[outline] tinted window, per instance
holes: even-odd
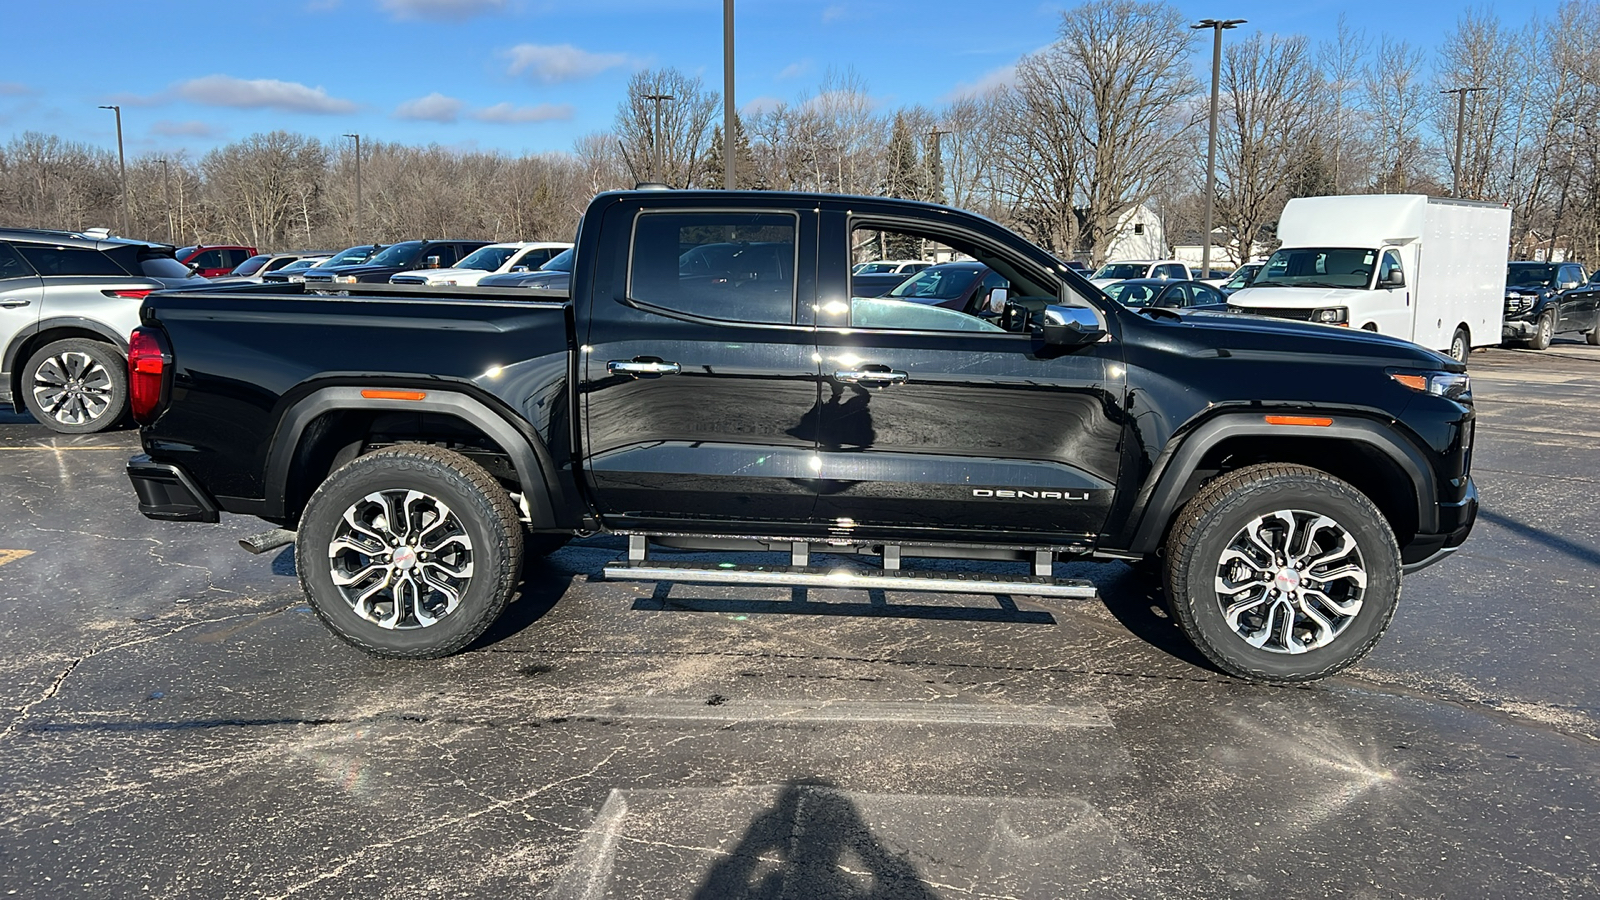
[[[570,248],[559,252],[539,269],[543,271],[558,271],[571,272],[573,268],[574,251]]]
[[[1216,289],[1206,285],[1191,285],[1191,290],[1193,295],[1191,305],[1201,305],[1226,304],[1226,298]]]
[[[413,261],[420,262],[417,258],[424,244],[419,241],[409,241],[393,245],[372,257],[367,263],[376,266],[393,266],[407,268],[412,268]]]
[[[1188,275],[1181,266],[1175,265],[1163,265],[1158,268],[1158,277],[1173,279],[1187,279]]]
[[[262,270],[265,265],[272,257],[264,255],[259,255],[250,258],[241,263],[233,270],[232,274],[240,276],[246,276],[253,275]]]
[[[1584,280],[1580,269],[1575,266],[1564,266],[1561,270],[1560,282],[1564,285],[1569,285],[1577,283],[1582,283]]]
[[[8,245],[0,244],[0,280],[20,277],[31,276],[33,272],[26,262]]]
[[[629,277],[629,296],[637,301],[710,318],[763,323],[789,323],[793,321],[796,218],[790,215],[730,213],[645,213],[636,222]]]
[[[297,261],[288,257],[279,257],[272,260],[264,267],[264,271],[276,271],[284,268]]]
[[[115,262],[99,251],[90,249],[19,243],[14,246],[39,274],[47,276],[123,276],[127,274]]]
[[[163,255],[142,256],[137,263],[144,276],[163,278],[185,278],[194,277],[194,272],[171,256]]]
[[[224,259],[224,265],[235,267],[241,265],[251,257],[250,252],[243,249],[231,249],[223,251]]]
[[[190,265],[203,270],[215,269],[224,267],[222,251],[218,250],[209,250],[200,253],[189,261]]]

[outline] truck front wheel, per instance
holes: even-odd
[[[1470,351],[1470,337],[1465,328],[1459,327],[1454,332],[1449,348],[1448,354],[1457,361],[1466,364]]]
[[[1554,310],[1550,310],[1541,315],[1536,325],[1534,334],[1527,343],[1528,348],[1535,350],[1546,350],[1551,344],[1554,336],[1555,320]]]
[[[1172,612],[1191,641],[1210,661],[1229,674],[1268,683],[1293,683],[1317,680],[1356,663],[1377,643],[1395,612],[1401,585],[1401,560],[1396,540],[1384,516],[1366,496],[1344,481],[1309,467],[1270,463],[1243,468],[1212,481],[1183,508],[1166,542],[1168,600]]]
[[[374,655],[401,658],[437,658],[458,652],[484,633],[505,608],[518,582],[523,554],[523,534],[517,511],[505,489],[485,469],[458,453],[427,445],[402,444],[359,457],[331,473],[307,502],[296,538],[296,560],[302,586],[313,608],[333,632],[351,644]]]

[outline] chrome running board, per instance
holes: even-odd
[[[814,566],[765,566],[722,564],[708,566],[700,563],[643,560],[635,562],[619,561],[606,565],[602,573],[607,580],[762,586],[987,594],[1008,594],[1079,599],[1095,599],[1098,591],[1090,581],[1077,579],[1059,579],[1048,576],[953,572],[830,569]]]

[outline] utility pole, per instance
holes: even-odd
[[[168,244],[175,243],[175,231],[172,211],[169,175],[169,164],[167,158],[161,158],[164,206],[168,226],[167,230]]]
[[[130,230],[129,199],[126,171],[120,105],[103,105],[98,108],[111,110],[115,112],[121,188],[122,222],[122,236],[128,236]]]
[[[952,133],[949,129],[941,129],[936,125],[927,133],[932,141],[932,155],[938,162],[938,169],[941,173],[944,171],[941,144],[941,136]],[[943,184],[929,186],[936,192],[935,196],[943,200],[944,195]]]
[[[1222,32],[1243,23],[1247,20],[1225,20],[1205,19],[1190,27],[1197,30],[1210,28],[1214,31],[1210,110],[1210,126],[1208,136],[1208,155],[1205,197],[1204,229],[1202,250],[1201,279],[1210,275],[1211,240],[1214,214],[1216,138],[1218,127],[1218,118]],[[1241,248],[1242,253],[1247,253],[1250,248]]]
[[[360,134],[344,134],[345,137],[353,139],[355,156],[355,177],[356,191],[354,216],[356,236],[358,240],[365,241],[365,235],[362,226],[362,216],[363,210],[362,191]]]
[[[660,94],[643,95],[643,99],[653,101],[655,106],[654,129],[652,133],[653,167],[651,181],[661,181],[663,165],[661,139],[661,104],[665,101],[671,101],[675,99],[674,95]],[[724,155],[726,158],[729,138],[725,131],[724,142]]]
[[[734,190],[736,185],[735,170],[736,166],[735,137],[736,116],[734,70],[734,0],[724,0],[724,162],[725,190]]]
[[[1459,87],[1452,89],[1440,90],[1441,94],[1456,94],[1458,98],[1458,112],[1456,126],[1456,136],[1454,162],[1453,196],[1458,198],[1462,196],[1461,188],[1462,182],[1462,161],[1464,142],[1464,124],[1466,109],[1467,94],[1486,90],[1481,87]]]

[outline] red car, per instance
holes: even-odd
[[[252,247],[233,245],[201,246],[179,248],[175,255],[178,261],[195,269],[198,274],[207,278],[229,274],[235,267],[256,255],[256,249]]]

